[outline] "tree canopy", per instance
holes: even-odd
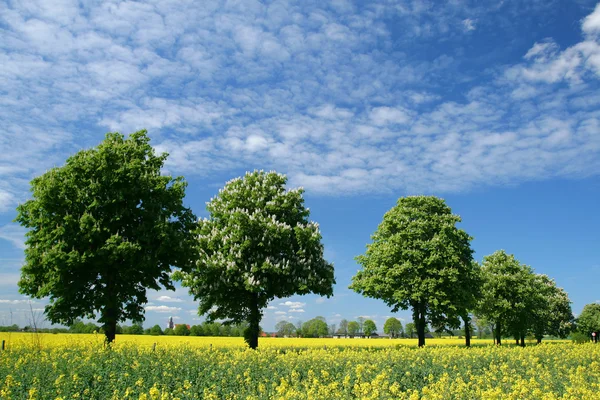
[[[571,302],[566,292],[561,288],[557,287],[554,280],[545,275],[538,274],[533,277],[534,292],[533,297],[536,301],[533,305],[532,319],[530,328],[539,343],[546,334],[564,338],[569,334],[573,326],[574,318],[571,307]]]
[[[190,328],[185,324],[177,324],[174,329],[174,334],[178,336],[186,336],[190,335]]]
[[[577,319],[577,326],[579,331],[584,334],[588,335],[589,338],[593,331],[598,335],[600,332],[600,303],[591,303],[586,305],[585,305],[582,311],[579,315]]]
[[[386,321],[383,328],[384,333],[389,335],[393,338],[395,338],[399,337],[403,330],[402,324],[401,321],[394,317],[389,317]]]
[[[425,327],[430,319],[449,320],[462,313],[468,302],[463,299],[469,297],[465,293],[475,289],[464,278],[472,275],[471,271],[474,266],[470,244],[471,238],[466,232],[455,226],[461,220],[459,216],[453,214],[443,199],[431,196],[400,197],[395,206],[384,215],[383,220],[374,234],[365,254],[356,258],[362,267],[353,278],[350,288],[366,296],[381,299],[394,311],[411,308],[416,326],[420,346],[425,345]]]
[[[359,333],[360,329],[359,323],[355,321],[351,321],[348,323],[347,330],[348,335],[353,336]]]
[[[156,324],[151,328],[150,329],[149,333],[152,335],[163,335],[164,332],[160,326],[161,325]]]
[[[258,346],[259,323],[264,309],[271,300],[298,294],[314,293],[323,296],[331,296],[333,292],[332,286],[335,282],[333,266],[324,259],[319,228],[317,224],[308,220],[309,210],[304,206],[303,189],[286,190],[287,177],[273,172],[254,171],[228,182],[206,206],[210,216],[199,221],[195,233],[198,237],[196,266],[190,271],[174,274],[199,302],[199,314],[206,314],[209,320],[222,319],[229,323],[250,322],[245,337],[251,349]]]
[[[174,289],[170,275],[172,266],[188,271],[192,264],[195,242],[191,233],[195,225],[195,218],[190,209],[183,206],[186,184],[183,178],[161,175],[161,169],[167,157],[166,153],[156,156],[145,131],[139,131],[126,138],[120,133],[109,133],[99,146],[79,152],[67,159],[65,166],[54,168],[31,181],[32,198],[19,206],[16,221],[29,230],[26,235],[25,263],[22,268],[19,284],[20,292],[35,298],[49,297],[49,303],[45,308],[45,314],[50,322],[70,325],[78,318],[94,318],[98,315],[108,342],[114,340],[117,322],[128,320],[143,321],[147,289]]]
[[[521,329],[522,321],[527,317],[525,313],[528,309],[527,296],[531,294],[530,282],[532,277],[532,271],[530,267],[521,264],[512,254],[508,254],[502,249],[488,256],[485,256],[482,265],[483,286],[481,299],[478,313],[494,324],[494,333],[497,344],[501,344],[502,336],[514,332],[518,333]]]
[[[412,322],[410,322],[406,324],[405,329],[405,333],[407,337],[412,338],[414,334],[416,331],[415,324]]]
[[[313,338],[323,337],[328,335],[328,326],[323,317],[317,317],[306,322],[302,326],[302,337]]]
[[[540,343],[545,334],[565,337],[571,328],[573,320],[571,309],[571,303],[565,291],[557,286],[555,282],[545,275],[535,274],[532,268],[519,262],[512,254],[508,254],[502,249],[484,258],[482,266],[482,294],[478,307],[477,314],[493,324],[496,343],[500,345],[503,336],[511,335],[525,347],[525,338],[528,333],[532,333]]]
[[[296,332],[296,328],[294,324],[290,322],[281,320],[283,321],[276,322],[278,323],[275,326],[278,336],[283,337],[289,337],[293,336]]]
[[[364,321],[363,330],[365,335],[368,337],[372,336],[377,330],[376,325],[373,320],[368,319]]]

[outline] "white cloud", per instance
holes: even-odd
[[[370,118],[376,126],[381,126],[389,124],[404,124],[408,122],[410,118],[406,110],[399,108],[387,107],[378,107],[373,109],[370,114]]]
[[[277,310],[278,308],[274,306],[267,306],[267,309],[270,310]]]
[[[584,19],[582,26],[583,31],[587,34],[595,34],[600,33],[600,3],[598,3],[595,8],[595,10]]]
[[[320,297],[315,300],[316,305],[317,304],[322,304],[328,300],[326,297]]]
[[[156,298],[156,301],[163,302],[183,302],[183,300],[179,298],[163,295]]]
[[[464,28],[464,30],[468,32],[476,29],[476,21],[468,18],[461,21]]]
[[[286,302],[280,303],[278,304],[280,305],[289,307],[293,309],[296,308],[301,308],[306,305],[306,303],[300,302],[284,301]]]
[[[289,312],[300,313],[304,313],[305,311],[304,309],[298,308],[293,308],[289,310]]]
[[[178,307],[171,307],[162,305],[160,306],[146,306],[144,310],[149,311],[160,313],[178,313],[182,309]]]
[[[279,315],[283,315],[287,314],[286,312],[282,311],[277,311],[273,314]]]

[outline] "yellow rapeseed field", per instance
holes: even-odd
[[[109,348],[104,348],[102,335],[13,334],[0,334],[0,340],[6,340],[9,348],[0,354],[0,399],[7,399],[330,399],[600,399],[600,346],[591,344],[577,345],[566,342],[532,345],[525,348],[510,346],[498,347],[476,340],[473,348],[464,348],[462,340],[444,339],[430,340],[424,349],[415,348],[415,340],[359,339],[261,339],[258,352],[246,349],[241,338],[152,336],[118,336],[115,344]]]
[[[323,338],[319,339],[293,338],[270,338],[259,338],[259,346],[263,348],[267,347],[288,348],[292,347],[297,348],[350,347],[383,347],[406,346],[417,347],[418,339],[341,339]],[[236,348],[246,348],[247,346],[242,337],[210,337],[176,336],[126,335],[117,335],[115,342],[119,344],[131,343],[140,346],[151,346],[155,343],[159,346],[187,345],[195,347]],[[28,333],[0,333],[0,339],[11,343],[11,347],[20,346],[29,346],[34,345],[48,348],[82,344],[87,345],[101,345],[104,341],[104,335],[100,334],[40,334],[36,335]],[[464,345],[464,339],[452,338],[442,338],[440,339],[427,339],[427,346],[446,346],[450,345],[459,346]],[[492,339],[472,339],[472,345],[492,345]]]

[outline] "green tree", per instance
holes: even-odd
[[[154,325],[151,329],[150,327],[150,334],[153,335],[163,335],[163,331],[161,327],[157,324],[158,325]]]
[[[478,314],[493,324],[496,344],[500,345],[503,334],[512,334],[516,337],[522,336],[527,329],[527,321],[532,318],[530,300],[533,293],[533,273],[530,267],[523,265],[512,255],[507,254],[504,250],[500,250],[490,255],[485,257],[482,266],[482,295],[478,307]]]
[[[69,332],[74,333],[85,333],[85,325],[82,320],[76,319],[69,327]]]
[[[298,294],[314,293],[323,296],[331,296],[333,292],[334,274],[333,266],[323,258],[323,247],[318,225],[308,220],[309,210],[305,207],[301,189],[285,190],[287,178],[283,175],[272,172],[248,172],[244,177],[232,180],[206,205],[211,217],[199,221],[196,233],[198,240],[198,260],[196,266],[188,273],[179,273],[175,276],[188,288],[195,299],[200,301],[199,314],[206,314],[209,320],[222,319],[235,323],[246,321],[250,324],[244,336],[249,346],[254,349],[258,346],[259,325],[264,309],[271,300]]]
[[[89,322],[85,325],[85,329],[83,333],[87,333],[89,334],[93,333],[97,333],[101,332],[102,329],[97,325],[91,322]],[[116,332],[116,326],[115,328],[115,334]]]
[[[414,323],[412,322],[408,323],[407,323],[405,327],[405,333],[407,337],[412,338],[416,331],[416,328]]]
[[[170,328],[165,328],[164,332],[164,336],[165,335],[171,336],[176,334],[175,333],[174,329]]]
[[[278,336],[283,337],[289,337],[293,336],[296,330],[296,328],[293,323],[286,321],[279,321],[275,326]]]
[[[221,331],[220,327],[222,325],[218,322],[211,322],[205,321],[203,324],[203,328],[206,336],[220,336]]]
[[[461,314],[465,302],[460,292],[473,290],[463,282],[463,277],[471,275],[471,270],[474,266],[472,260],[471,237],[464,231],[454,226],[461,221],[459,216],[453,214],[443,200],[432,196],[401,197],[395,206],[384,215],[383,220],[374,234],[365,254],[356,258],[362,267],[353,278],[350,288],[369,297],[382,299],[394,311],[411,308],[416,326],[420,346],[425,345],[425,329],[429,320],[449,320]]]
[[[348,324],[347,331],[348,329],[348,335],[352,337],[359,333],[360,331],[360,327],[357,321],[350,321]]]
[[[367,337],[371,337],[372,334],[376,333],[377,330],[376,325],[373,320],[368,319],[364,321],[363,328],[364,333]]]
[[[231,336],[231,329],[232,331],[231,325],[227,324],[222,324],[220,328],[220,336]]]
[[[25,263],[22,268],[19,289],[21,293],[37,298],[49,297],[49,303],[45,308],[45,314],[51,322],[69,325],[78,317],[94,318],[98,315],[108,342],[114,341],[117,323],[127,319],[142,320],[147,289],[173,288],[170,275],[172,265],[186,270],[191,266],[194,255],[194,239],[191,232],[195,225],[195,216],[182,203],[185,193],[186,182],[180,177],[174,179],[160,173],[168,154],[156,156],[145,131],[139,131],[126,138],[118,133],[109,133],[98,147],[81,151],[68,158],[64,166],[51,169],[31,182],[32,199],[18,206],[16,221],[29,230],[26,235]]]
[[[18,332],[19,330],[19,326],[15,324],[8,326],[0,326],[0,332]]]
[[[303,322],[302,321],[298,321],[295,326],[296,328],[296,335],[297,337],[301,337],[302,331]]]
[[[403,329],[401,321],[394,317],[389,317],[386,321],[383,328],[384,333],[389,335],[390,337],[395,338],[399,337],[402,333]]]
[[[567,337],[572,327],[574,318],[572,313],[571,302],[566,292],[561,288],[557,287],[554,280],[545,275],[536,275],[534,278],[534,291],[532,295],[534,299],[534,303],[535,307],[532,314],[532,331],[539,345],[546,334],[556,336],[563,338]]]
[[[472,330],[472,320],[471,313],[475,311],[481,296],[481,289],[483,282],[482,274],[480,265],[472,259],[470,268],[464,268],[460,276],[456,279],[456,283],[448,288],[447,295],[454,300],[441,307],[441,312],[436,313],[432,318],[432,324],[436,325],[443,331],[449,332],[453,329],[457,329],[463,327],[465,339],[465,344],[468,348],[471,344]]]
[[[190,336],[204,336],[204,331],[202,326],[200,325],[193,325],[190,329]]]
[[[600,332],[600,303],[591,303],[586,305],[585,305],[582,311],[579,315],[577,319],[577,330],[582,333],[586,335],[589,339],[594,331],[597,336]]]
[[[304,323],[302,327],[302,336],[309,338],[315,338],[327,336],[328,332],[328,326],[326,322],[322,318],[324,317],[317,317]]]
[[[244,332],[247,328],[248,326],[247,322],[243,322],[238,324],[233,325],[232,334],[232,336],[241,337],[243,337]],[[294,332],[291,334],[293,335],[296,333]]]
[[[174,334],[178,336],[187,336],[190,334],[190,330],[186,324],[177,324],[174,329]]]
[[[485,338],[484,337],[484,336],[489,329],[490,323],[488,320],[483,317],[477,314],[475,314],[472,321],[476,328],[479,339]]]
[[[138,323],[134,323],[130,328],[129,330],[129,334],[136,335],[142,335],[144,332],[143,326],[142,325]]]

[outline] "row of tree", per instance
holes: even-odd
[[[470,345],[472,316],[477,315],[492,324],[496,343],[500,345],[503,336],[512,335],[524,346],[525,335],[532,333],[540,342],[545,334],[566,337],[573,323],[570,301],[565,291],[558,287],[553,280],[544,275],[535,274],[532,268],[522,264],[513,256],[502,250],[485,257],[481,265],[473,260],[470,242],[472,238],[455,224],[461,222],[460,216],[454,215],[442,199],[431,196],[413,196],[399,199],[395,207],[388,211],[374,234],[365,254],[356,258],[362,267],[353,278],[351,288],[366,296],[381,299],[395,311],[411,308],[420,346],[425,345],[425,329],[430,324],[436,331],[456,329],[462,325],[465,331],[466,345]]]
[[[257,348],[261,317],[272,299],[312,293],[328,297],[333,294],[334,268],[324,257],[318,224],[309,220],[309,210],[304,206],[303,189],[286,189],[287,177],[274,172],[253,171],[228,182],[207,204],[208,217],[199,220],[183,203],[187,184],[182,177],[173,178],[160,173],[168,154],[156,155],[144,130],[126,137],[110,132],[98,147],[78,152],[67,160],[65,166],[53,168],[31,182],[32,199],[18,206],[16,220],[27,229],[25,259],[19,283],[21,293],[37,298],[50,297],[44,313],[51,322],[72,325],[77,318],[98,318],[108,342],[114,340],[119,321],[143,321],[147,289],[174,289],[173,280],[179,281],[199,303],[199,315],[206,315],[208,321],[223,321],[225,325],[245,324],[244,338],[251,348]],[[497,341],[508,331],[518,337],[531,330],[538,334],[565,331],[569,317],[547,323],[557,309],[566,317],[568,298],[550,279],[537,275],[502,251],[486,258],[481,266],[473,260],[469,234],[455,226],[460,220],[441,199],[429,196],[399,198],[396,206],[386,213],[365,253],[357,258],[362,268],[353,279],[351,288],[366,296],[381,299],[394,311],[411,308],[420,346],[424,345],[427,326],[450,329],[463,323],[468,346],[472,314],[479,312],[494,324]],[[315,318],[302,331],[307,336],[320,335],[327,328]]]

